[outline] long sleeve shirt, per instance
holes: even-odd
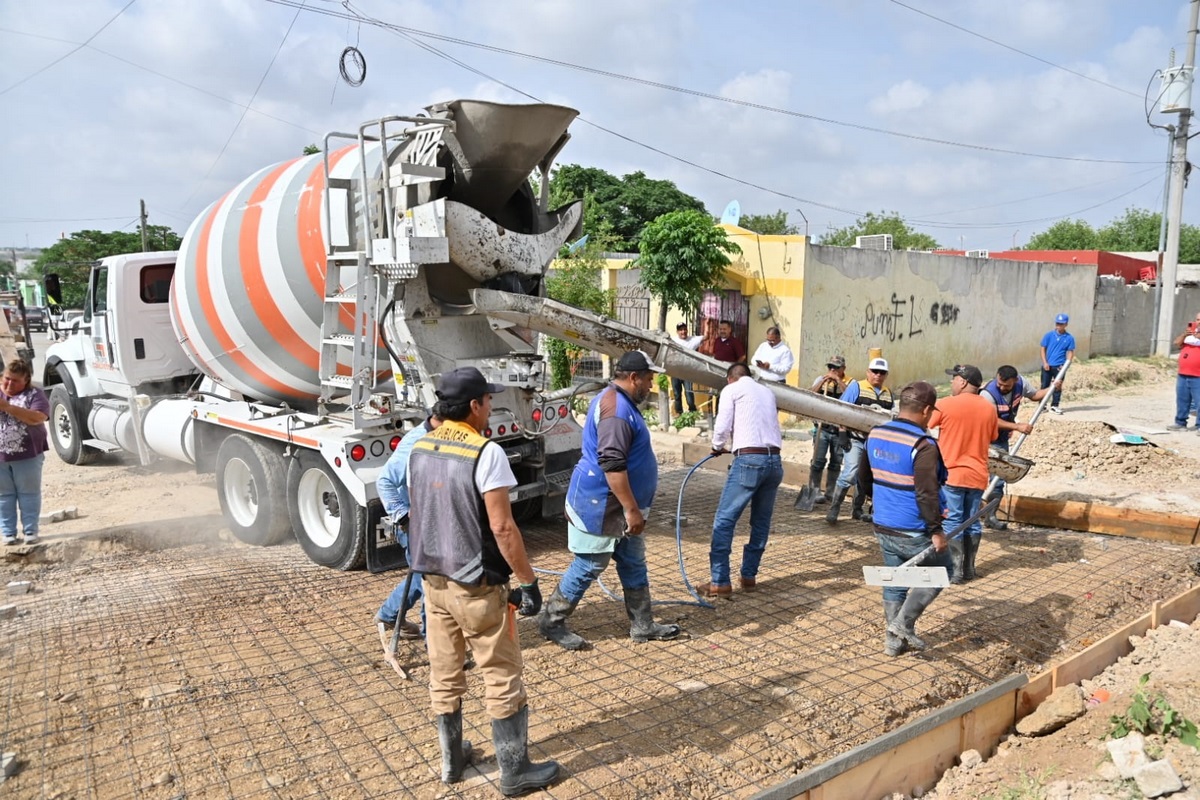
[[[769,364],[766,369],[758,368],[760,376],[765,379],[783,383],[794,364],[794,357],[789,347],[782,341],[773,346],[768,342],[764,341],[757,348],[751,359],[751,365],[757,367],[759,361]]]
[[[775,398],[771,390],[745,375],[721,390],[718,414],[714,424],[711,448],[718,450],[731,443],[730,449],[735,452],[746,447],[781,447],[782,439]]]
[[[934,533],[942,530],[942,507],[939,492],[940,487],[938,471],[940,460],[937,445],[925,438],[917,444],[914,450],[913,466],[914,489],[919,512],[928,533]],[[859,486],[865,488],[867,496],[873,496],[874,483],[869,458],[865,457],[860,460]]]
[[[421,425],[408,432],[402,439],[387,461],[377,480],[377,492],[386,512],[391,519],[398,521],[409,512],[410,505],[407,475],[407,466],[410,455],[416,442],[433,429],[428,420]]]

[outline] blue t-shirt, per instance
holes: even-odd
[[[1040,346],[1046,349],[1046,362],[1053,368],[1061,367],[1066,361],[1068,352],[1072,352],[1077,348],[1073,335],[1068,332],[1060,334],[1055,330],[1051,330],[1042,337]]]

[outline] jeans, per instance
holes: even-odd
[[[848,488],[857,484],[859,466],[865,450],[865,441],[855,438],[851,438],[851,449],[844,455],[841,470],[836,485],[837,489]]]
[[[403,620],[397,620],[401,608],[404,592],[405,581],[400,581],[381,606],[377,615],[377,620],[388,623],[395,623]],[[409,589],[407,607],[409,609],[415,608],[422,598],[422,577],[420,573],[414,573]],[[426,613],[423,605],[421,611],[421,628],[423,635],[426,631]]]
[[[618,576],[624,589],[629,590],[648,588],[649,582],[645,558],[645,542],[642,535],[622,537],[616,544],[612,552],[590,553],[576,553],[574,559],[564,574],[558,589],[571,603],[578,603],[592,583],[602,574],[611,560],[616,562]]]
[[[757,575],[760,563],[767,544],[777,491],[784,475],[780,454],[752,454],[735,456],[715,514],[710,551],[710,567],[713,586],[726,586],[731,584],[729,563],[735,526],[748,504],[751,508],[749,541],[744,545],[740,576],[745,579],[754,579]]]
[[[818,426],[814,436],[813,455],[809,466],[814,470],[821,471],[828,465],[829,470],[840,477],[843,460],[843,452],[837,444],[838,434],[836,428],[828,429],[823,426]]]
[[[931,538],[926,535],[910,537],[903,537],[876,533],[876,536],[881,548],[885,566],[892,567],[899,566],[921,552],[932,544]],[[940,566],[949,569],[951,565],[948,549],[939,553],[935,551],[917,566],[935,567]],[[882,591],[884,601],[892,601],[903,602],[909,591],[907,587],[885,586]]]
[[[0,533],[5,537],[13,537],[17,534],[18,508],[24,537],[37,536],[39,529],[39,518],[42,504],[41,483],[45,454],[41,453],[31,458],[17,461],[0,462]]]
[[[980,508],[984,490],[968,488],[945,486],[944,490],[947,506],[947,515],[943,522],[943,530],[948,536],[966,520],[977,513]],[[961,533],[961,537],[982,535],[982,520],[976,519],[968,528]],[[951,574],[952,580],[955,575]]]
[[[673,408],[674,414],[678,416],[683,413],[682,408],[684,394],[686,393],[687,406],[689,411],[693,412],[697,411],[694,391],[691,382],[676,378],[672,378],[671,381],[673,397]]]
[[[1176,386],[1176,399],[1175,424],[1182,427],[1187,427],[1188,418],[1193,412],[1198,414],[1197,421],[1195,427],[1200,429],[1200,377],[1194,377],[1178,375]]]
[[[1050,370],[1041,369],[1041,389],[1046,389],[1052,385],[1055,377],[1063,365],[1052,365]],[[1060,385],[1052,394],[1051,405],[1057,407],[1061,404],[1061,399],[1062,389]]]

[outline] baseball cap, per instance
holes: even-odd
[[[846,365],[846,361],[844,357],[840,355],[834,355],[827,362],[827,367],[832,368],[845,368]]]
[[[868,370],[872,371],[889,372],[889,367],[888,362],[883,358],[879,357],[871,360],[868,366]]]
[[[650,371],[658,373],[665,373],[664,369],[653,364],[645,353],[640,350],[631,350],[622,355],[617,364],[616,369],[622,372],[633,372]]]
[[[1069,316],[1064,313],[1059,313],[1055,318],[1055,324],[1067,324],[1069,321]]]
[[[970,384],[976,387],[980,387],[983,383],[983,379],[981,371],[978,367],[972,365],[962,364],[945,370],[946,375],[962,377]]]
[[[676,330],[688,329],[688,324],[685,322],[681,322],[676,326]]]
[[[463,402],[480,398],[485,394],[496,394],[504,391],[506,387],[500,384],[489,383],[476,367],[461,367],[447,373],[443,373],[438,383],[436,394],[439,399],[446,402]]]

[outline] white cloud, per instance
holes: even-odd
[[[909,111],[921,108],[930,98],[932,94],[929,89],[912,80],[905,80],[900,83],[890,86],[884,96],[872,99],[869,107],[872,112],[882,117],[896,112]]]

